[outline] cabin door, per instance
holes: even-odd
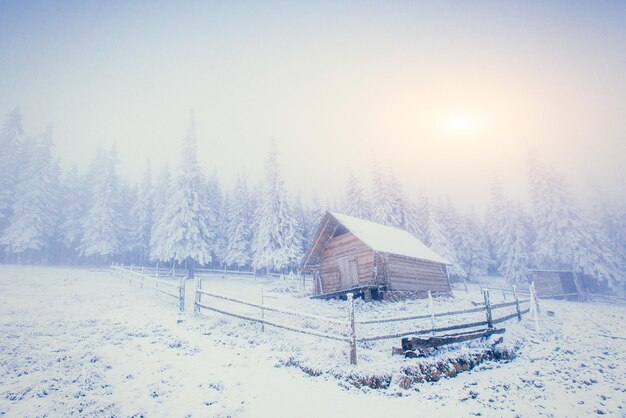
[[[358,286],[358,270],[356,257],[352,256],[348,256],[339,259],[339,265],[340,277],[341,289],[348,289],[353,288]]]

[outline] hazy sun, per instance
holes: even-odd
[[[475,122],[473,118],[467,115],[454,115],[447,118],[445,122],[445,128],[447,132],[454,133],[466,133],[472,131],[475,126]]]

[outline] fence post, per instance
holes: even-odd
[[[531,294],[534,299],[535,303],[535,307],[537,311],[537,315],[541,313],[536,292],[535,286],[535,282],[533,281],[532,280],[530,287],[531,285]]]
[[[141,280],[140,285],[141,283],[141,289],[143,289],[144,281],[144,268],[142,265],[141,270]]]
[[[518,322],[522,320],[519,302],[518,295],[517,297],[516,285],[513,285],[512,288],[513,294],[515,301],[516,310],[517,314]]]
[[[195,279],[196,288],[195,295],[194,310],[194,314],[198,315],[200,312],[200,308],[199,303],[201,303],[201,293],[198,292],[201,290],[201,278],[200,278],[196,276]]]
[[[485,304],[486,314],[487,324],[488,328],[493,328],[493,323],[491,307],[489,291],[489,289],[483,289],[483,293]]]
[[[535,327],[536,331],[539,331],[538,314],[538,312],[534,290],[534,285],[533,287],[534,282],[533,282],[529,285],[530,295],[530,308],[533,319],[535,323]]]
[[[179,279],[179,312],[183,314],[185,307],[185,279],[182,275]]]
[[[353,293],[347,293],[347,297],[349,314],[350,338],[350,365],[357,365],[356,338],[355,326],[354,309],[354,304]]]
[[[262,321],[264,321],[264,290],[262,285],[261,287],[261,317]],[[261,322],[261,331],[264,332],[264,323],[265,322]]]
[[[507,300],[506,293],[504,288],[502,288],[502,293],[504,301],[506,301]]]
[[[435,317],[433,300],[431,291],[429,289],[428,294],[428,303],[431,316],[431,329],[435,330]]]

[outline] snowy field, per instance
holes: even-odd
[[[488,362],[455,377],[402,389],[396,385],[384,390],[357,388],[327,372],[313,378],[297,368],[280,366],[292,357],[316,369],[359,373],[390,371],[414,361],[388,355],[399,340],[358,346],[359,365],[347,365],[348,344],[268,328],[261,334],[259,325],[206,312],[199,319],[192,315],[193,285],[188,282],[187,311],[178,315],[176,300],[105,273],[66,268],[0,266],[0,416],[266,416],[270,417],[399,416],[588,416],[593,415],[626,416],[626,335],[624,330],[625,306],[542,300],[541,329],[536,333],[531,319],[506,322],[505,344],[518,347],[517,357],[510,362]],[[232,278],[204,280],[204,289],[258,302],[263,286],[266,304],[337,318],[347,317],[346,301],[313,301],[298,292],[283,293],[283,284]],[[364,304],[356,301],[356,319],[375,318],[427,312],[427,301]],[[459,292],[454,299],[435,299],[435,311],[469,308],[480,297],[473,289],[471,293]],[[357,327],[358,335],[386,333],[385,326]],[[428,327],[428,322],[414,325],[418,328]],[[471,343],[460,350],[473,348]]]

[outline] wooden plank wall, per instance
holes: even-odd
[[[373,251],[355,236],[349,232],[333,238],[329,241],[323,250],[319,262],[319,270],[323,289],[323,293],[327,293],[341,290],[340,279],[339,259],[350,256],[356,257],[359,277],[359,285],[365,285],[372,284],[372,271],[374,259]]]
[[[397,255],[388,254],[387,257],[390,290],[413,291],[426,291],[430,290],[434,292],[451,292],[448,280],[445,274],[445,266],[432,262],[414,259]]]
[[[536,291],[538,296],[544,296],[560,294],[564,293],[561,282],[560,278],[559,273],[555,272],[544,272],[541,271],[537,272],[533,272],[533,279],[534,277]]]

